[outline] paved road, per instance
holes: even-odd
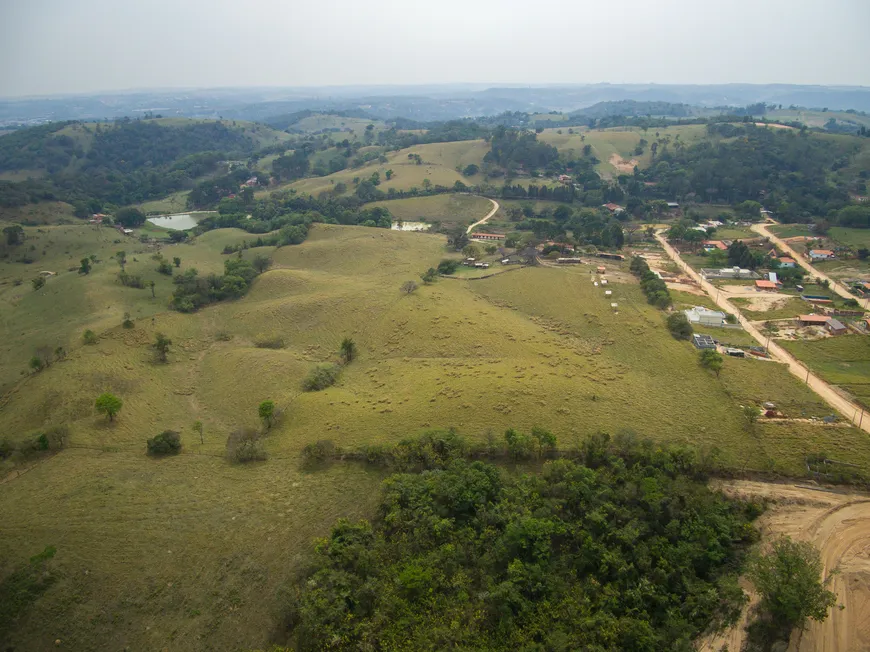
[[[870,310],[870,300],[857,297],[851,293],[846,287],[812,266],[808,260],[797,252],[786,242],[774,234],[767,228],[768,224],[755,224],[750,228],[755,232],[768,238],[780,248],[791,255],[796,261],[800,265],[811,275],[829,282],[831,289],[844,298],[849,299],[856,299],[863,308]]]
[[[493,206],[492,210],[482,219],[470,225],[467,229],[466,233],[469,235],[471,234],[473,229],[478,226],[486,223],[498,210],[500,206],[495,200],[489,199]]]
[[[659,230],[655,236],[666,252],[683,271],[696,281],[714,302],[724,311],[735,316],[746,331],[754,337],[760,345],[767,347],[771,357],[787,366],[790,372],[804,382],[832,407],[857,426],[860,421],[862,430],[870,433],[870,411],[861,418],[862,413],[860,407],[844,398],[828,383],[809,371],[807,367],[774,341],[767,338],[751,323],[742,315],[740,311],[718,292],[716,288],[697,273],[684,261],[679,254],[667,241]]]

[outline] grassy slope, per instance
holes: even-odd
[[[86,329],[101,331],[118,325],[126,311],[135,319],[143,319],[166,309],[167,300],[172,291],[172,278],[156,273],[156,264],[150,257],[158,250],[141,244],[133,237],[122,238],[118,232],[108,228],[97,230],[87,224],[25,228],[26,242],[12,251],[9,258],[0,261],[0,356],[3,360],[0,370],[0,389],[19,378],[36,347],[45,345],[69,348],[79,345],[82,332]],[[204,234],[195,246],[185,244],[165,246],[161,250],[167,258],[181,257],[183,269],[194,266],[203,274],[222,271],[224,257],[220,253],[225,244],[253,238],[245,232],[230,229]],[[112,257],[119,249],[127,253],[126,272],[141,276],[146,281],[155,280],[155,299],[150,291],[124,287],[116,280],[120,269]],[[87,278],[77,274],[80,258],[96,254],[99,260]],[[56,272],[39,292],[32,289],[31,279],[44,270]],[[20,256],[19,249],[36,259],[30,264],[15,262]],[[22,285],[13,284],[16,279],[22,279]]]
[[[431,196],[374,202],[366,205],[365,208],[384,207],[388,209],[394,217],[406,221],[413,221],[417,220],[428,221],[439,220],[442,224],[455,223],[469,223],[479,220],[491,211],[492,205],[490,201],[482,197],[469,195],[444,194]]]
[[[520,270],[479,281],[441,281],[404,297],[397,288],[444,256],[442,237],[363,228],[317,225],[304,245],[277,250],[274,268],[258,279],[247,297],[190,315],[159,312],[130,331],[120,330],[119,294],[146,292],[121,288],[114,295],[109,270],[66,281],[79,293],[101,297],[98,314],[110,328],[95,347],[75,347],[68,360],[22,382],[0,402],[0,432],[21,434],[54,422],[70,424],[73,447],[6,484],[0,498],[4,524],[0,555],[19,562],[48,544],[58,545],[57,561],[66,578],[42,598],[23,623],[14,642],[44,647],[58,637],[75,649],[232,649],[261,645],[278,622],[281,604],[276,591],[299,567],[310,537],[324,533],[336,516],[370,514],[378,476],[348,465],[312,475],[298,471],[299,453],[306,443],[328,438],[347,446],[396,440],[429,427],[455,426],[472,439],[537,424],[554,429],[565,447],[599,429],[631,428],[654,439],[720,447],[729,465],[800,471],[804,452],[822,449],[870,462],[870,443],[853,429],[764,424],[747,433],[739,406],[748,401],[775,401],[790,412],[828,413],[823,404],[779,365],[729,358],[719,380],[699,368],[694,348],[667,335],[661,312],[647,306],[636,284],[610,284],[621,312],[615,315],[586,268]],[[270,461],[247,468],[232,467],[221,459],[227,432],[240,425],[256,425],[256,404],[267,397],[286,409],[286,416],[267,439]],[[349,334],[357,341],[361,353],[333,389],[301,395],[298,384],[313,364],[334,359],[338,341]],[[177,250],[203,271],[220,267],[222,242],[238,241],[239,233],[215,231]],[[157,461],[144,457],[144,440],[165,428],[182,429],[185,449],[181,457]],[[117,422],[111,425],[93,414],[93,397],[109,389],[126,401]],[[169,365],[152,365],[148,344],[159,330],[174,340]],[[288,344],[283,350],[257,349],[251,342],[261,335],[281,335]],[[93,319],[79,300],[51,314]],[[205,422],[205,443],[201,445],[188,428],[195,418]],[[10,332],[27,331],[35,321],[15,325]]]
[[[315,132],[327,129],[342,129],[341,133],[334,133],[333,137],[339,139],[347,138],[351,140],[363,138],[368,125],[373,123],[375,132],[385,129],[386,125],[382,121],[359,118],[353,118],[324,114],[319,114],[304,118],[293,125],[291,128],[306,132]]]
[[[844,112],[831,112],[815,111],[800,109],[782,109],[768,112],[765,117],[772,122],[789,122],[798,121],[810,127],[823,127],[828,120],[833,118],[839,121],[846,121],[853,122],[859,125],[863,124],[870,127],[870,116],[864,115],[852,114]]]
[[[466,178],[455,170],[457,165],[464,167],[471,163],[480,164],[490,146],[482,140],[419,145],[387,154],[388,162],[384,164],[374,162],[359,168],[343,170],[324,177],[310,178],[295,182],[290,186],[301,192],[314,194],[331,189],[335,183],[342,182],[347,184],[349,193],[354,191],[353,178],[367,179],[375,172],[379,172],[381,177],[380,189],[386,191],[391,187],[401,190],[408,190],[413,187],[422,188],[423,180],[428,178],[433,185],[453,186],[457,180],[470,184],[479,183],[484,178],[480,174]],[[419,154],[423,160],[423,165],[417,165],[408,158],[408,154]],[[391,168],[396,175],[389,182],[385,179],[385,171]]]

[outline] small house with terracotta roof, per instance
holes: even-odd
[[[722,241],[718,240],[707,240],[703,242],[703,244],[705,249],[713,249],[713,248],[721,250],[727,250],[728,248]]]
[[[820,249],[816,249],[808,251],[808,256],[812,261],[821,260],[829,260],[835,258],[834,252],[830,250]]]
[[[780,267],[787,268],[794,268],[797,262],[793,258],[784,256],[782,257],[778,257],[777,259],[780,264]]]
[[[776,282],[769,280],[756,280],[755,283],[756,290],[761,291],[775,291],[779,288]]]
[[[797,319],[800,326],[822,326],[826,325],[830,318],[830,317],[823,315],[799,315]]]

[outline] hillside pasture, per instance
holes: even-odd
[[[453,224],[469,224],[478,220],[487,215],[493,206],[488,199],[479,196],[458,194],[441,194],[429,196],[380,201],[367,204],[363,208],[382,207],[388,209],[395,218],[407,221],[441,222],[445,226]]]
[[[864,335],[848,334],[835,337],[812,341],[781,341],[780,343],[800,360],[808,364],[813,371],[832,384],[840,386],[865,405],[870,407],[870,337]]]
[[[422,188],[424,179],[428,179],[433,186],[438,185],[452,187],[457,180],[467,184],[479,183],[484,177],[480,174],[467,178],[455,170],[457,166],[463,168],[472,162],[481,166],[484,154],[489,151],[489,146],[484,140],[475,140],[419,145],[387,154],[388,162],[383,164],[376,161],[359,168],[350,168],[323,177],[307,178],[294,182],[289,186],[300,192],[315,195],[325,191],[331,191],[336,183],[342,182],[347,185],[347,193],[352,193],[355,189],[353,178],[364,180],[370,178],[373,173],[379,172],[381,181],[379,189],[385,192],[391,187],[397,190],[409,190],[413,188]],[[422,165],[418,165],[407,156],[418,154],[422,159]],[[391,168],[395,174],[391,180],[386,180],[386,172]]]
[[[399,288],[445,256],[445,238],[435,235],[317,224],[303,244],[271,250],[274,266],[255,280],[247,296],[188,315],[165,311],[169,280],[165,276],[153,303],[149,292],[116,286],[109,254],[119,246],[111,243],[98,250],[101,261],[91,275],[48,279],[64,293],[20,297],[21,313],[0,323],[18,350],[36,343],[19,337],[55,314],[56,338],[75,343],[83,327],[99,329],[100,342],[90,347],[71,343],[69,358],[15,385],[0,399],[0,432],[17,439],[54,424],[70,426],[69,448],[24,473],[7,475],[0,501],[4,522],[0,557],[13,565],[54,544],[62,579],[33,606],[14,633],[9,644],[47,649],[58,638],[70,649],[244,649],[268,646],[271,632],[280,632],[287,606],[280,588],[304,568],[310,538],[324,535],[336,517],[372,517],[379,474],[346,463],[313,472],[300,467],[300,453],[307,444],[326,439],[346,448],[395,442],[430,428],[454,427],[472,442],[500,439],[506,428],[548,427],[568,449],[597,431],[620,432],[721,452],[721,461],[733,468],[802,473],[805,453],[824,450],[834,457],[847,451],[855,463],[870,464],[870,442],[855,429],[792,423],[746,425],[740,405],[773,400],[791,416],[828,414],[829,408],[778,364],[728,358],[719,378],[699,367],[696,349],[666,332],[663,313],[649,305],[622,265],[610,263],[612,299],[593,285],[590,266],[523,268],[482,280],[440,280],[406,295]],[[224,459],[226,436],[237,427],[258,427],[257,404],[271,398],[284,413],[263,440],[270,459],[242,467]],[[222,268],[222,246],[251,236],[235,230],[216,230],[162,251],[205,273]],[[337,362],[339,341],[352,336],[360,352],[332,388],[303,393],[301,382],[312,366]],[[182,432],[182,454],[164,460],[145,457],[145,441],[167,428]],[[99,245],[88,235],[59,232],[50,235],[70,250],[55,255],[61,263]],[[105,390],[117,394],[125,403],[114,423],[94,413],[94,398]],[[149,346],[158,331],[173,339],[167,364],[157,364]],[[25,360],[2,352],[3,375],[14,378]],[[122,311],[133,308],[134,329],[120,328]],[[190,430],[194,419],[204,422],[203,442]],[[145,273],[154,261],[138,254]],[[280,348],[264,348],[262,342],[277,340]]]

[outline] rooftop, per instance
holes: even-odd
[[[828,322],[830,318],[826,316],[822,315],[799,315],[798,320],[802,322],[814,323],[823,324]]]
[[[769,289],[777,289],[777,283],[773,281],[767,280],[756,280],[755,283],[756,287],[760,288]]]

